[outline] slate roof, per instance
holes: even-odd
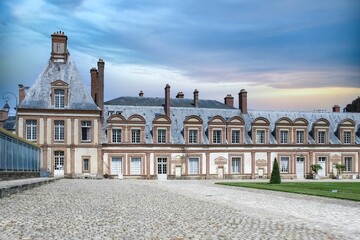
[[[140,97],[121,97],[105,102],[104,105],[108,105],[131,106],[148,106],[159,107],[164,106],[165,100],[165,98],[160,98]],[[236,109],[226,105],[215,100],[203,100],[199,99],[199,108],[225,109]],[[194,108],[194,103],[193,99],[183,99],[178,98],[174,99],[170,99],[170,106],[173,107]]]
[[[52,109],[51,102],[51,83],[57,80],[61,80],[67,83],[69,88],[69,105],[65,107],[65,109],[84,110],[99,110],[97,106],[86,89],[83,82],[78,70],[76,66],[70,56],[66,63],[55,63],[50,60],[47,65],[37,79],[33,85],[26,91],[26,95],[24,100],[19,104],[19,108],[49,109]]]
[[[247,114],[242,114],[240,110],[235,108],[222,109],[216,108],[177,107],[171,104],[171,144],[184,144],[185,142],[183,129],[184,125],[183,123],[186,117],[193,115],[198,116],[203,120],[203,144],[209,144],[208,133],[208,122],[213,116],[220,115],[226,120],[238,115],[243,118],[245,122],[245,144],[252,144],[251,131],[251,124],[257,117],[263,117],[269,120],[270,124],[270,144],[278,144],[274,135],[275,128],[275,124],[281,117],[287,117],[293,121],[298,118],[304,118],[309,122],[308,126],[309,136],[309,144],[315,143],[312,137],[313,124],[318,120],[322,118],[327,119],[330,123],[330,131],[329,140],[330,144],[341,144],[336,134],[339,123],[343,120],[348,118],[355,121],[355,131],[358,131],[355,140],[356,144],[360,144],[359,132],[360,126],[360,113],[343,113],[321,112],[280,111],[269,111],[249,110]],[[149,144],[153,143],[152,122],[158,115],[165,115],[164,107],[160,106],[165,102],[163,98],[152,99],[148,103],[146,98],[140,97],[125,97],[116,99],[119,105],[105,103],[104,110],[104,122],[102,130],[102,142],[107,144],[106,132],[108,113],[109,111],[118,112],[127,119],[132,115],[138,114],[145,118],[145,142]],[[137,105],[132,102],[128,101],[134,98]],[[141,103],[140,99],[144,99],[146,103]],[[155,102],[157,103],[157,106],[153,106]],[[132,103],[128,105],[125,103]]]
[[[7,130],[13,132],[11,131],[15,131],[16,120],[16,116],[9,116],[6,120],[3,126],[3,128]]]

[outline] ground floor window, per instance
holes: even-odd
[[[283,173],[288,173],[289,171],[289,157],[281,157],[280,160],[280,171]]]
[[[131,171],[130,171],[132,175],[140,175],[141,173],[141,158],[139,157],[132,157],[131,160]]]
[[[88,158],[84,158],[83,161],[83,171],[85,172],[89,172],[89,159]]]
[[[158,174],[167,174],[167,158],[158,158],[157,163],[158,161],[158,166],[157,171],[158,169]]]
[[[62,151],[55,151],[54,154],[54,169],[57,170],[63,170],[64,168],[64,152]]]
[[[189,158],[189,174],[199,174],[199,159],[197,158]]]
[[[231,172],[234,173],[240,173],[240,157],[233,157],[232,159]]]
[[[111,162],[111,175],[115,175],[122,174],[122,158],[120,157],[112,157]]]
[[[344,160],[345,170],[343,171],[347,172],[351,172],[352,170],[352,157],[345,157]]]

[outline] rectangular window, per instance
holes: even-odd
[[[299,144],[303,144],[304,142],[304,131],[296,131],[296,143]]]
[[[318,163],[322,163],[326,162],[327,157],[318,157]]]
[[[115,175],[122,174],[122,158],[120,157],[112,157],[111,162],[111,175]]]
[[[89,159],[85,158],[84,160],[83,158],[83,170],[84,172],[88,172],[89,170]]]
[[[35,120],[26,120],[26,139],[32,141],[37,140],[37,121]]]
[[[62,120],[55,120],[54,123],[54,140],[57,141],[64,141],[64,121]]]
[[[344,137],[343,142],[345,144],[351,144],[351,131],[344,131],[343,134],[344,132],[343,139]]]
[[[189,143],[197,143],[198,141],[198,130],[191,129],[193,130],[189,130]]]
[[[122,133],[121,129],[112,129],[112,142],[115,143],[121,143],[121,133]]]
[[[140,142],[141,130],[139,129],[131,129],[131,142],[134,143],[140,143],[141,141]]]
[[[166,143],[166,129],[158,129],[157,132],[158,136],[157,134],[157,139],[158,143]]]
[[[141,158],[137,157],[132,157],[131,160],[131,174],[134,175],[140,175],[141,173]]]
[[[167,174],[167,158],[159,158],[157,159],[158,165],[158,174]]]
[[[197,158],[189,158],[189,174],[198,174],[199,172],[199,159]]]
[[[234,144],[236,144],[240,143],[240,130],[232,130],[231,133],[232,133],[231,140],[232,138],[231,142]]]
[[[352,172],[352,157],[346,157],[344,158],[345,170],[343,171],[348,172]]]
[[[84,141],[91,141],[91,121],[81,121],[81,136],[82,136],[81,140]]]
[[[318,131],[318,143],[321,144],[325,144],[326,132],[324,131]]]
[[[221,134],[222,136],[222,130],[213,130],[213,143],[217,144],[221,144],[222,143],[222,139]]]
[[[280,166],[280,172],[284,173],[288,173],[289,171],[289,157],[281,157],[280,160],[281,160],[280,163],[281,161]]]
[[[64,170],[64,152],[62,151],[55,151],[54,154],[54,170]]]
[[[234,173],[240,173],[240,157],[233,157],[232,159],[231,172]]]
[[[265,142],[265,130],[257,130],[256,133],[256,143],[259,144],[264,144]]]
[[[55,92],[54,100],[55,104],[55,108],[64,108],[64,104],[65,100],[64,102],[65,97],[64,90],[60,89],[56,89]]]
[[[284,130],[281,130],[280,133],[280,142],[281,144],[285,144],[288,143],[288,131]]]

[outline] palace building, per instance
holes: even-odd
[[[238,98],[239,108],[234,107],[234,96],[225,95],[224,103],[213,100],[201,99],[199,91],[195,90],[190,98],[186,98],[181,91],[172,97],[170,84],[165,86],[163,97],[148,98],[141,91],[138,96],[123,96],[104,102],[104,76],[105,62],[100,59],[96,68],[90,69],[91,93],[88,93],[77,69],[67,49],[67,37],[62,31],[52,34],[52,47],[51,56],[44,70],[29,89],[19,84],[19,105],[17,111],[17,131],[20,136],[41,146],[41,168],[50,171],[51,175],[70,177],[106,176],[118,178],[169,179],[249,179],[270,177],[274,158],[278,159],[282,178],[303,179],[312,176],[310,166],[315,163],[323,166],[319,172],[320,178],[333,178],[337,173],[334,167],[336,163],[343,163],[346,167],[342,174],[344,178],[359,178],[360,168],[360,113],[340,112],[340,106],[334,106],[333,112],[263,111],[248,109],[247,93],[244,89],[239,91]]]

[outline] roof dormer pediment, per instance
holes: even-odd
[[[68,87],[69,84],[59,79],[53,82],[51,82],[51,86],[54,87]]]

